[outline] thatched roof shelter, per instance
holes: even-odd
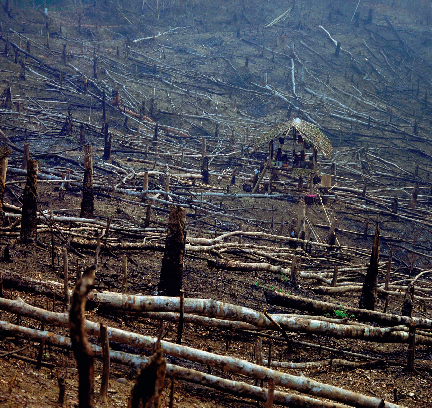
[[[326,157],[330,157],[332,152],[332,146],[330,141],[321,131],[318,127],[310,123],[297,118],[293,119],[293,120],[276,125],[273,129],[268,132],[264,133],[255,145],[253,150],[257,150],[263,143],[268,142],[277,138],[286,136],[291,129],[295,129],[301,136],[304,141],[311,144]]]

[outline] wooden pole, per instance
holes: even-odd
[[[101,384],[100,389],[100,396],[103,403],[107,402],[109,382],[110,372],[110,353],[109,340],[107,328],[104,324],[100,323],[100,340],[102,348],[103,360],[103,367]]]
[[[408,372],[413,372],[415,368],[415,345],[416,325],[412,323],[409,326],[408,348],[407,369]]]
[[[122,292],[125,293],[126,293],[127,289],[127,285],[128,267],[127,256],[124,254],[122,257]]]
[[[91,145],[84,145],[84,173],[83,192],[83,196],[81,204],[81,218],[93,218],[94,208],[94,203],[93,180],[93,149]]]
[[[0,216],[4,215],[3,214],[3,202],[7,171],[8,161],[8,156],[10,153],[10,151],[8,147],[4,146],[5,147],[0,148]]]
[[[334,266],[334,269],[332,281],[331,285],[332,287],[336,287],[337,283],[338,275],[338,266]]]
[[[44,352],[45,340],[46,342],[45,338],[42,338],[39,347],[37,361],[36,365],[36,369],[39,370],[40,370],[42,366],[42,361]]]
[[[359,304],[359,308],[362,309],[374,310],[375,306],[377,291],[377,284],[379,261],[380,242],[378,224],[376,227],[374,240],[370,262],[365,279]]]
[[[69,281],[68,274],[68,253],[67,248],[64,248],[63,253],[63,263],[64,269],[63,267],[64,273],[64,288],[65,302],[65,306],[66,310],[68,309],[70,300],[68,282]]]
[[[180,290],[180,311],[178,327],[177,338],[176,342],[177,344],[181,344],[183,330],[184,324],[184,300],[185,294],[184,290]]]
[[[274,396],[275,388],[275,384],[273,379],[270,379],[269,382],[269,386],[265,408],[272,408],[273,406]]]

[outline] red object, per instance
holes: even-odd
[[[305,196],[305,203],[308,204],[314,204],[315,200],[317,199],[317,195],[315,194],[310,194]]]

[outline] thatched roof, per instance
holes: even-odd
[[[311,144],[326,157],[330,157],[332,152],[332,146],[330,141],[321,131],[318,127],[310,123],[297,118],[296,118],[291,121],[279,124],[270,131],[263,134],[254,147],[255,150],[264,143],[286,135],[292,128],[296,129],[305,141]]]

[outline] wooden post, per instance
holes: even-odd
[[[67,44],[63,44],[62,55],[63,64],[66,65],[67,63],[66,45]]]
[[[127,289],[127,285],[128,267],[127,256],[124,254],[122,257],[122,292],[125,293],[126,293]]]
[[[359,304],[359,308],[362,309],[374,310],[375,306],[377,291],[377,283],[378,273],[380,244],[378,224],[376,228],[374,240],[370,262],[365,279],[363,286]]]
[[[209,184],[209,172],[208,167],[209,161],[208,157],[203,157],[203,162],[201,171],[202,175],[202,180],[204,184]]]
[[[333,246],[336,244],[336,235],[335,231],[337,226],[337,218],[335,217],[332,222],[330,229],[329,235],[327,240],[327,244]],[[333,249],[329,247],[326,249],[330,250]]]
[[[6,146],[4,146],[0,148],[0,216],[4,215],[3,214],[3,202],[7,171],[8,161],[8,156],[10,153],[10,149]]]
[[[170,187],[170,176],[168,172],[165,175],[165,192],[168,193],[164,195],[164,199],[167,200],[169,199],[169,195],[168,195]]]
[[[106,122],[106,96],[105,91],[103,91],[102,100],[102,126],[104,126]]]
[[[27,167],[27,177],[23,197],[22,216],[20,237],[21,241],[26,243],[35,242],[37,235],[37,185],[38,163],[36,160],[29,160]]]
[[[64,248],[63,252],[64,280],[64,285],[65,305],[65,309],[67,310],[69,306],[70,296],[69,297],[68,279],[69,281],[68,274],[68,253],[67,248]]]
[[[300,268],[300,257],[298,256],[294,256],[292,260],[291,269],[291,285],[295,288],[299,287],[298,286],[298,276]]]
[[[100,396],[103,403],[107,402],[109,382],[110,372],[110,353],[109,340],[107,328],[104,324],[100,323],[100,340],[102,348],[103,360],[103,367],[101,383],[100,390]]]
[[[185,235],[186,213],[184,208],[177,206],[171,206],[170,210],[168,230],[166,240],[164,256],[163,258],[158,289],[159,295],[172,296],[179,296],[182,288],[183,263],[183,259],[185,247]]]
[[[275,389],[275,384],[273,379],[270,379],[269,382],[269,386],[265,408],[272,408],[273,406],[274,395]]]
[[[37,361],[36,365],[36,369],[39,370],[40,370],[42,366],[42,361],[44,352],[45,340],[46,342],[45,338],[42,338],[39,347]]]
[[[180,310],[178,327],[176,343],[181,344],[183,330],[184,324],[184,304],[185,292],[181,288],[180,293]]]
[[[149,203],[146,207],[146,213],[144,227],[147,228],[149,227],[151,220],[151,206]]]
[[[81,218],[93,218],[94,206],[93,178],[93,149],[91,145],[84,145],[84,173],[83,192],[83,196],[81,204]]]
[[[147,195],[146,191],[148,190],[149,186],[149,175],[148,171],[146,171],[144,172],[143,187],[143,195],[142,200],[145,201],[147,197]]]
[[[170,397],[169,402],[169,408],[173,408],[174,406],[174,397],[175,381],[175,377],[174,373],[171,377]]]
[[[337,283],[338,275],[338,267],[336,266],[334,266],[334,270],[333,275],[331,286],[334,287],[336,287]]]
[[[95,56],[94,55],[93,66],[93,75],[94,79],[97,79],[98,61],[98,58]]]
[[[155,156],[156,157],[158,150],[158,124],[156,124],[154,132],[152,144],[153,152]]]
[[[61,407],[62,406],[64,405],[65,393],[65,378],[61,376],[58,379],[59,392],[58,403]]]
[[[412,372],[414,371],[415,361],[415,343],[416,325],[412,323],[409,326],[408,348],[407,369],[408,372]]]
[[[109,160],[111,155],[112,140],[112,136],[109,133],[109,127],[108,123],[106,123],[103,125],[104,129],[104,151],[103,160]]]

